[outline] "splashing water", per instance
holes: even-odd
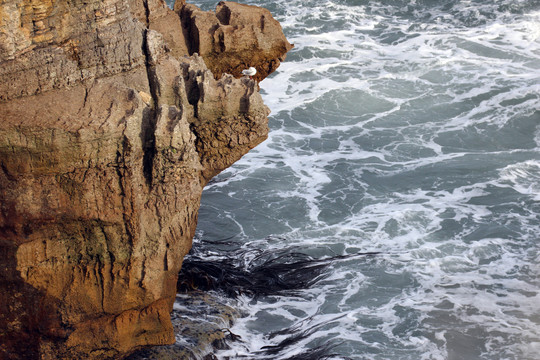
[[[229,260],[248,277],[257,254],[301,254],[302,261],[325,261],[324,269],[313,273],[313,281],[291,293],[241,294],[230,301],[245,314],[231,330],[242,338],[217,354],[218,358],[283,359],[306,358],[393,359],[537,359],[540,346],[540,1],[448,0],[403,0],[259,1],[248,2],[268,8],[281,23],[288,38],[295,46],[277,72],[259,84],[266,103],[272,110],[269,139],[217,177],[204,191],[199,218],[199,241],[194,243],[194,251],[206,240],[213,243],[200,258],[211,261]],[[215,7],[215,1],[195,2],[207,10]],[[346,256],[364,252],[377,252],[377,256]]]

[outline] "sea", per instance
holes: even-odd
[[[278,70],[259,84],[265,104],[271,109],[268,139],[216,177],[204,190],[192,252],[185,263],[207,260],[219,265],[224,272],[214,276],[214,292],[242,313],[228,330],[233,341],[215,353],[216,359],[540,359],[540,0],[252,0],[239,2],[267,8],[280,23],[293,48]],[[191,2],[206,10],[213,10],[218,2],[202,0]],[[234,281],[240,271],[245,285]]]

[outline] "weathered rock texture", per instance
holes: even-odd
[[[274,70],[291,46],[283,45],[283,33],[267,11],[227,3],[219,5],[217,17],[179,2],[174,13],[160,0],[104,0],[43,1],[0,0],[0,359],[118,359],[143,346],[173,343],[175,339],[169,315],[175,298],[178,271],[194,235],[201,192],[207,181],[266,138],[268,109],[263,104],[255,81],[221,73],[237,73],[239,63],[257,67],[262,75]],[[193,44],[212,42],[197,26],[197,16],[221,18],[217,39],[225,39],[218,64],[215,50],[195,56]],[[236,37],[243,37],[243,49],[274,49],[274,58],[268,55],[246,60],[243,52],[226,44]],[[275,40],[262,36],[271,27]],[[197,41],[191,37],[199,29]]]
[[[176,2],[175,9],[181,14],[182,24],[187,37],[190,41],[187,45],[190,53],[197,53],[202,56],[217,79],[224,73],[229,73],[239,77],[243,69],[253,66],[257,69],[257,73],[253,78],[260,81],[276,70],[292,46],[284,37],[280,25],[271,15],[268,10],[248,5],[222,1],[218,4],[215,14],[202,11],[193,5]]]

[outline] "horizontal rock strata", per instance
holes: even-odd
[[[189,250],[195,229],[201,192],[206,182],[266,138],[268,109],[263,104],[256,81],[245,77],[239,79],[238,68],[249,64],[260,70],[259,80],[275,69],[291,45],[283,45],[284,37],[275,35],[276,46],[261,34],[271,28],[282,30],[267,11],[226,3],[219,4],[217,15],[204,12],[178,1],[173,12],[160,0],[42,1],[5,0],[0,2],[0,292],[0,359],[118,359],[143,346],[173,343],[175,339],[169,315],[176,295],[176,281],[183,257]],[[198,16],[221,18],[225,43],[238,36],[244,38],[245,48],[273,49],[274,56],[243,60],[243,51],[225,46],[217,63],[214,50],[198,56],[194,48]],[[207,44],[206,35],[199,35],[197,42]]]

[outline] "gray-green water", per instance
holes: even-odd
[[[310,331],[306,337],[276,353],[274,359],[287,359],[329,341],[335,345],[333,358],[374,359],[539,359],[540,347],[540,1],[456,1],[391,1],[315,0],[261,1],[248,2],[269,8],[295,46],[277,72],[260,84],[267,105],[272,109],[269,139],[217,178],[204,192],[199,219],[199,238],[210,240],[233,239],[244,249],[273,250],[295,248],[318,258],[369,251],[381,251],[379,256],[338,261],[328,269],[328,277],[297,296],[269,296],[255,301],[243,296],[234,304],[246,313],[231,330],[244,340],[217,354],[221,358],[258,358],[257,351],[286,338],[269,334],[291,326]],[[215,2],[194,2],[206,9],[214,8]]]

